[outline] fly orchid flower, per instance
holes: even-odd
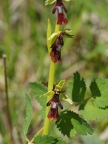
[[[47,106],[51,105],[50,110],[47,117],[50,119],[54,119],[55,122],[57,120],[59,115],[58,114],[58,105],[62,110],[63,108],[63,106],[60,101],[59,98],[60,91],[59,90],[55,90],[54,93],[53,97],[52,98],[47,104]]]
[[[58,105],[62,110],[63,108],[63,106],[60,101],[59,97],[60,97],[64,100],[70,103],[71,104],[72,104],[72,100],[66,95],[63,93],[66,91],[61,91],[61,90],[65,83],[65,80],[61,80],[57,85],[56,84],[53,90],[48,92],[43,95],[44,96],[51,96],[52,98],[48,101],[46,105],[49,106],[51,105],[50,110],[47,116],[49,119],[53,119],[55,122],[57,120],[59,115],[58,112]]]
[[[57,23],[58,25],[62,25],[63,23],[66,24],[68,23],[68,21],[66,17],[63,12],[63,9],[66,13],[67,11],[67,10],[65,6],[62,1],[63,0],[56,0],[56,2],[52,11],[53,15],[57,9]]]
[[[61,63],[61,49],[64,44],[63,37],[64,36],[71,37],[72,39],[73,35],[70,35],[67,31],[66,29],[64,32],[58,31],[60,32],[54,33],[50,36],[49,40],[51,40],[52,45],[50,46],[51,50],[50,52],[51,60],[56,63],[56,62]]]
[[[51,46],[52,51],[50,53],[51,58],[53,62],[57,62],[61,63],[61,49],[64,44],[63,39],[63,38],[62,34],[59,34],[56,39],[55,41]]]

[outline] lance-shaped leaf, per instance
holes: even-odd
[[[72,100],[66,95],[63,93],[61,93],[60,96],[61,98],[71,104],[73,104]]]
[[[91,83],[90,88],[92,94],[92,98],[93,98],[95,104],[99,107],[103,108],[108,107],[108,82],[107,78],[106,80],[102,78],[98,78],[96,79]]]
[[[32,110],[32,106],[31,101],[28,95],[26,93],[26,115],[23,126],[23,136],[25,137],[28,131],[29,126],[31,122]]]
[[[76,133],[84,135],[88,134],[92,134],[93,132],[93,130],[91,126],[82,118],[77,114],[71,111],[68,111],[64,113],[61,113],[56,123],[57,127],[61,132],[63,135],[67,135],[68,137],[72,137],[76,135]]]
[[[45,2],[45,6],[49,5],[50,4],[54,4],[52,3],[56,2],[56,0],[46,0]],[[62,0],[68,2],[73,0]]]
[[[86,86],[84,80],[77,71],[76,73],[73,74],[75,75],[73,75],[71,80],[68,85],[68,91],[72,98],[72,101],[75,102],[80,102],[84,100],[85,90],[86,92]]]

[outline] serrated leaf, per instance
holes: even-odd
[[[69,144],[65,142],[66,141],[60,140],[55,144]]]
[[[25,137],[28,131],[29,126],[31,122],[32,112],[32,106],[31,101],[28,95],[26,93],[26,115],[23,126],[23,136]]]
[[[77,71],[76,73],[73,74],[75,75],[73,75],[71,80],[68,85],[68,91],[72,98],[72,101],[75,102],[80,102],[84,100],[85,93],[86,89],[86,86],[84,80]]]
[[[104,141],[103,142],[95,132],[93,135],[81,136],[83,137],[81,137],[83,142],[85,143],[83,144],[105,144]]]
[[[34,139],[34,140],[36,143],[37,144],[53,144],[58,141],[57,140],[57,139],[51,136],[47,135],[43,135],[43,136],[41,135],[37,135]]]
[[[47,88],[43,85],[39,83],[34,82],[30,82],[32,83],[29,83],[29,85],[32,91],[36,96],[40,96],[47,92]]]
[[[68,137],[72,137],[76,135],[76,133],[83,134],[81,135],[92,134],[93,132],[93,130],[91,126],[82,118],[77,114],[71,111],[67,111],[66,113],[62,113],[59,117],[59,118],[56,123],[58,129],[60,130],[63,135],[67,135]]]
[[[59,140],[57,138],[47,135],[42,135],[44,136],[40,135],[36,135],[38,136],[35,136],[34,140],[36,144],[67,144],[65,141]]]
[[[91,83],[90,88],[94,102],[98,107],[104,108],[108,106],[108,80],[107,79],[105,80],[102,78],[98,78],[96,79]]]
[[[88,120],[94,120],[99,119],[97,120],[102,119],[106,116],[108,116],[108,109],[102,109],[97,107],[97,106],[90,102],[86,102],[86,103],[81,104],[79,108],[79,111],[81,115],[83,115],[84,118]]]
[[[47,89],[44,85],[34,82],[30,83],[29,84],[29,85],[32,91],[36,96],[36,100],[39,102],[42,107],[41,111],[40,109],[40,113],[43,119],[44,117],[45,119],[45,111],[47,98],[45,97],[39,97],[43,95],[47,92]]]

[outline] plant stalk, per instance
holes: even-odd
[[[3,57],[4,74],[5,85],[5,89],[6,103],[6,108],[7,116],[7,120],[9,128],[10,136],[11,134],[11,140],[13,144],[13,140],[12,129],[12,125],[11,120],[10,111],[8,110],[10,110],[9,106],[9,102],[8,89],[7,77],[7,73],[6,62],[6,56],[4,53],[2,57]]]
[[[51,59],[50,64],[49,74],[48,87],[48,91],[51,91],[53,88],[54,83],[54,79],[55,71],[56,63],[54,63]],[[48,134],[49,133],[50,125],[50,121],[47,117],[48,113],[50,109],[50,106],[46,107],[46,115],[45,119],[44,126],[43,134]],[[60,25],[56,25],[55,30],[55,32],[58,32],[60,29]],[[53,96],[48,96],[50,97],[47,97],[47,103],[52,97]]]

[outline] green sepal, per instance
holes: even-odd
[[[53,4],[56,0],[46,0],[45,2],[45,6],[50,5],[48,4]]]
[[[60,92],[63,87],[65,83],[65,80],[61,80],[55,87],[55,91],[57,89],[59,89]]]
[[[40,97],[45,96],[53,96],[54,95],[54,91],[50,91],[46,93],[45,94],[40,96]]]
[[[66,37],[69,38],[73,38],[74,35],[70,34],[71,30],[69,29],[65,29],[64,31],[60,31],[54,32],[51,36],[50,34],[50,38],[49,36],[47,40],[49,44],[49,47],[51,47],[51,46],[55,41],[58,35],[61,34],[61,35]]]
[[[65,37],[69,38],[73,38],[75,36],[69,33],[72,31],[72,30],[68,28],[69,29],[65,29],[63,33]]]
[[[48,39],[48,41],[51,45],[50,46],[54,43],[57,37],[62,31],[57,31],[59,32],[54,32]]]
[[[49,5],[50,4],[54,4],[52,3],[56,2],[56,0],[46,0],[45,2],[45,6]],[[62,0],[68,2],[73,0]]]
[[[66,101],[72,105],[73,103],[71,99],[66,95],[63,93],[61,93],[60,96],[62,99]]]

